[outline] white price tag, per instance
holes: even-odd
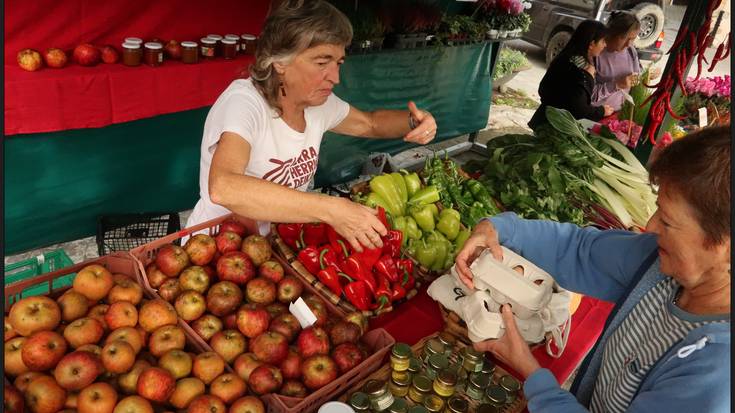
[[[699,127],[701,128],[706,127],[708,124],[708,120],[707,111],[706,107],[701,107],[698,109]]]
[[[293,302],[289,305],[289,309],[290,313],[296,317],[301,325],[302,329],[306,328],[310,326],[316,322],[317,318],[304,301],[300,296],[295,302]]]

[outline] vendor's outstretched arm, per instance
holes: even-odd
[[[621,296],[643,262],[656,248],[656,237],[652,234],[637,234],[629,231],[615,230],[602,231],[592,228],[581,228],[573,224],[539,220],[522,220],[513,213],[503,213],[490,218],[498,234],[500,243],[523,256],[551,274],[563,288],[608,301],[615,301]]]
[[[436,135],[437,124],[430,112],[419,110],[413,102],[409,102],[407,110],[378,110],[371,112],[364,112],[352,106],[346,118],[331,131],[336,133],[358,137],[373,138],[395,138],[402,137],[408,142],[423,144],[430,142]],[[409,115],[413,117],[414,129],[410,127]]]

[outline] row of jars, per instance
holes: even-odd
[[[192,41],[184,41],[180,43],[181,51],[181,62],[188,64],[196,63],[200,60],[210,60],[220,57],[227,59],[233,59],[239,54],[254,54],[257,46],[257,37],[250,34],[237,35],[231,34],[223,36],[214,33],[200,39],[199,43]],[[154,67],[162,64],[164,47],[160,42],[143,42],[141,38],[127,37],[122,45],[123,50],[122,57],[123,64],[130,66],[139,66],[141,62]]]

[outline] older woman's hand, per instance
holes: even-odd
[[[418,109],[414,102],[410,100],[408,107],[410,114],[414,121],[416,126],[404,136],[404,141],[419,144],[426,144],[432,141],[436,135],[437,126],[434,118],[429,112]]]
[[[473,347],[478,351],[488,351],[494,355],[497,359],[526,378],[541,367],[531,352],[529,347],[519,332],[516,324],[513,315],[510,305],[506,304],[501,307],[501,313],[505,327],[505,332],[503,336],[498,339],[474,343]]]
[[[339,234],[347,240],[355,251],[362,252],[363,248],[383,248],[381,237],[387,234],[387,230],[381,221],[377,218],[377,210],[351,201],[347,199],[333,197],[333,213],[329,214],[333,217],[327,223],[331,225],[335,230]]]
[[[463,283],[470,289],[474,289],[474,285],[472,280],[473,276],[469,268],[472,263],[484,249],[489,249],[496,259],[502,260],[502,250],[498,240],[498,235],[492,223],[488,220],[483,220],[475,226],[473,232],[455,258],[457,272]]]

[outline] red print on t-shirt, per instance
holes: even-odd
[[[269,159],[270,162],[277,166],[265,174],[262,178],[292,188],[298,188],[308,183],[314,176],[318,162],[318,155],[313,146],[303,150],[297,159],[292,158],[285,160],[281,160],[273,158]]]

